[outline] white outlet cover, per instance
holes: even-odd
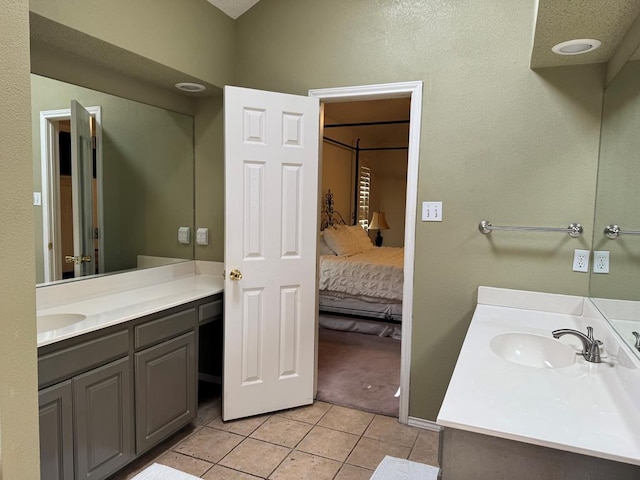
[[[190,242],[190,228],[188,227],[179,227],[178,234],[178,242],[182,244],[189,244]]]
[[[590,251],[588,250],[575,249],[574,254],[572,270],[578,272],[589,272],[589,261]]]
[[[610,251],[594,251],[593,265],[592,269],[593,273],[604,274],[609,274],[609,259]]]
[[[208,245],[208,228],[201,227],[196,229],[196,243],[199,245]]]

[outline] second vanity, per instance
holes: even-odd
[[[437,420],[444,428],[441,458],[444,480],[473,478],[568,479],[599,478],[640,479],[640,362],[618,338],[588,298],[484,287],[479,287],[477,306]],[[580,353],[583,346],[576,336],[570,334],[554,341],[551,332],[560,329],[572,329],[585,333],[587,326],[593,326],[595,338],[602,341],[601,363],[588,363]],[[548,345],[563,353],[570,347],[569,361],[558,356],[536,350],[538,345]],[[526,343],[500,344],[514,334],[516,338],[534,338],[534,346],[530,349]]]
[[[41,470],[43,479],[106,478],[193,420],[197,414],[198,348],[200,329],[222,318],[222,299],[223,281],[221,267],[198,262],[185,263],[45,287],[37,291],[38,313],[41,330],[38,334],[38,367],[40,418]]]

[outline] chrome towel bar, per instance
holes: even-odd
[[[640,231],[624,231],[617,225],[607,225],[604,230],[604,234],[610,239],[617,239],[621,234],[628,235],[636,235],[636,236],[640,235]]]
[[[574,238],[581,236],[583,232],[583,227],[578,223],[571,223],[567,228],[545,227],[512,226],[494,226],[488,221],[484,220],[480,222],[478,227],[480,232],[484,234],[487,234],[494,230],[523,231],[546,232],[560,232],[565,233]]]

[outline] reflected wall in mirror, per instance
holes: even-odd
[[[179,244],[177,234],[179,226],[188,226],[193,232],[194,218],[194,131],[193,117],[36,75],[31,75],[33,142],[34,192],[45,192],[43,202],[47,205],[51,191],[59,192],[52,204],[68,206],[44,216],[42,207],[35,205],[36,280],[38,284],[75,276],[72,269],[64,268],[64,258],[55,258],[62,268],[45,268],[48,251],[60,251],[62,257],[75,255],[70,249],[66,234],[42,227],[48,217],[57,217],[56,228],[73,229],[73,214],[64,191],[73,173],[70,168],[66,144],[71,143],[64,118],[54,122],[51,149],[56,155],[57,175],[48,177],[55,187],[47,191],[47,176],[43,179],[42,162],[47,160],[41,153],[41,112],[68,111],[73,99],[93,113],[99,107],[99,122],[93,120],[94,130],[100,132],[95,142],[93,174],[95,190],[92,196],[97,206],[94,211],[96,234],[91,262],[97,273],[108,273],[194,258],[193,243]]]
[[[590,284],[590,295],[597,306],[627,343],[635,348],[636,340],[632,332],[640,332],[640,235],[633,235],[625,232],[640,231],[640,57],[637,51],[606,89],[604,99],[594,225],[593,251],[609,251],[609,273],[591,273]],[[615,239],[608,238],[603,231],[607,225],[618,225],[622,233]]]

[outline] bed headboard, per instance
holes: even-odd
[[[340,213],[334,210],[334,195],[329,188],[325,196],[324,201],[321,209],[320,230],[322,231],[330,226],[341,225],[345,225],[346,223]]]

